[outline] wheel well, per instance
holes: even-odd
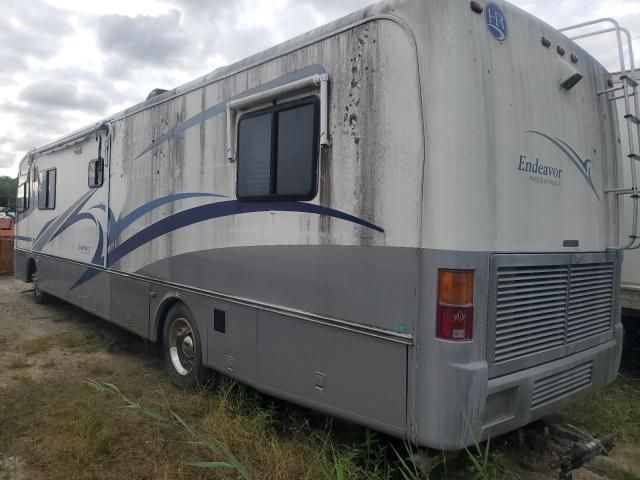
[[[158,310],[156,314],[156,323],[155,321],[156,329],[156,342],[161,344],[163,341],[163,330],[167,315],[170,309],[175,305],[179,303],[183,303],[181,300],[175,297],[171,297],[164,300]]]
[[[34,258],[30,258],[27,263],[27,275],[26,282],[28,283],[32,283],[33,279],[33,275],[37,270],[36,263]]]

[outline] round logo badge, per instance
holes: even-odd
[[[484,16],[487,27],[490,32],[497,40],[501,41],[505,40],[508,34],[508,28],[506,19],[502,11],[498,5],[490,1],[486,6]]]

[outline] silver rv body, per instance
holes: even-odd
[[[456,449],[522,426],[613,380],[620,358],[618,198],[604,191],[620,177],[615,107],[596,93],[607,86],[608,71],[563,34],[504,1],[488,2],[482,14],[472,11],[467,0],[400,0],[380,3],[121,112],[92,127],[30,152],[21,164],[16,242],[16,276],[28,281],[36,270],[39,288],[153,341],[161,340],[164,315],[178,301],[192,312],[203,342],[203,364],[267,393],[433,448]],[[464,272],[472,281],[471,315],[451,317],[473,328],[447,339],[440,336],[441,309],[458,307],[441,303],[441,272]],[[277,170],[263,159],[257,124],[267,113],[279,130],[263,137],[283,150],[297,143],[286,136],[315,139],[307,166]],[[313,112],[313,127],[286,120],[288,107]],[[577,84],[560,86],[577,72],[582,78]]]

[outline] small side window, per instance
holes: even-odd
[[[88,186],[91,188],[98,188],[102,186],[104,182],[104,172],[103,163],[102,159],[97,159],[89,162],[88,173]]]
[[[28,182],[21,183],[18,188],[17,197],[16,208],[17,206],[17,212],[22,212],[28,209],[29,207],[28,185]]]
[[[38,195],[38,209],[42,210],[55,209],[56,199],[56,168],[40,172],[39,176]]]

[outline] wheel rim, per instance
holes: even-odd
[[[32,280],[34,287],[34,293],[37,298],[41,295],[41,290],[39,284],[39,277],[37,272],[36,272],[32,274]]]
[[[187,319],[180,317],[172,321],[169,333],[169,348],[170,356],[173,368],[182,376],[186,376],[192,371],[195,360],[196,352],[196,344],[193,330]]]

